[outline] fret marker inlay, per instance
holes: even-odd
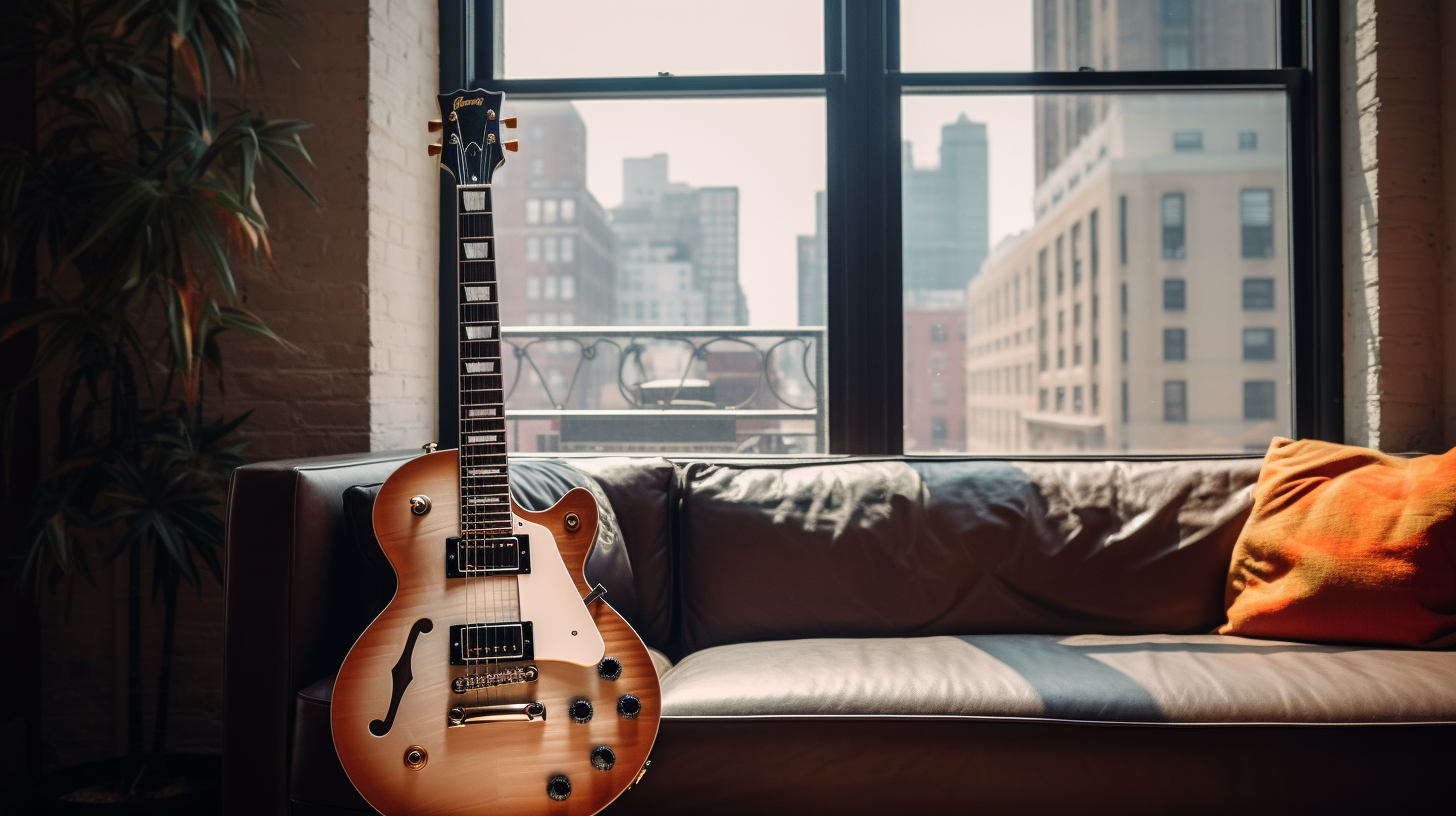
[[[489,242],[467,242],[462,245],[465,256],[467,260],[484,260],[488,258]]]
[[[475,435],[467,436],[467,443],[472,444],[477,444],[494,443],[498,441],[498,436],[494,434],[490,434],[486,435]]]
[[[492,373],[494,370],[494,361],[488,362],[466,362],[465,366],[467,374],[475,374]]]
[[[490,340],[493,336],[493,326],[487,324],[483,325],[465,325],[465,331],[468,340]]]
[[[467,302],[477,302],[488,301],[490,298],[490,286],[465,286],[464,288]]]
[[[469,409],[468,413],[468,417],[474,418],[477,417],[485,417],[496,416],[498,410],[494,408],[481,408],[479,409]]]
[[[486,200],[486,193],[482,190],[468,191],[462,191],[462,203],[466,212],[479,212],[485,210]]]

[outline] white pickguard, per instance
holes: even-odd
[[[556,660],[583,666],[596,666],[605,654],[604,641],[567,570],[551,533],[543,526],[522,519],[513,515],[515,533],[529,536],[531,573],[517,576],[521,620],[533,622],[535,660]]]

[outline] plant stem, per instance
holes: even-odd
[[[164,581],[164,625],[157,693],[152,752],[159,765],[165,759],[168,721],[170,685],[173,657],[173,648],[177,611],[178,589],[178,577],[171,573]]]
[[[128,548],[128,638],[127,659],[128,681],[128,756],[135,758],[143,757],[144,752],[142,669],[141,644],[141,564],[142,548],[139,543]]]

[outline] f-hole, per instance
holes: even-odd
[[[390,731],[394,722],[402,696],[413,678],[411,666],[413,652],[419,635],[430,632],[434,626],[430,619],[419,619],[413,625],[409,633],[401,656],[391,671],[393,688],[388,712],[385,718],[372,720],[369,725],[369,732],[376,737],[383,737]]]

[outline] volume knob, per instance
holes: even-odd
[[[602,659],[599,664],[598,669],[599,675],[604,679],[614,681],[620,677],[623,668],[620,660],[614,657],[609,656]]]
[[[552,800],[559,801],[564,801],[570,796],[571,790],[571,785],[567,776],[563,775],[555,775],[548,782],[546,788],[548,795]]]
[[[640,700],[634,695],[628,694],[620,697],[617,706],[618,713],[625,719],[632,719],[636,717],[640,714],[642,707]]]
[[[570,718],[577,723],[587,723],[592,719],[593,713],[593,708],[589,701],[583,699],[575,701],[570,707],[569,712]]]
[[[615,760],[615,752],[608,746],[602,745],[593,749],[590,756],[592,765],[597,769],[603,771],[609,770],[614,766]]]

